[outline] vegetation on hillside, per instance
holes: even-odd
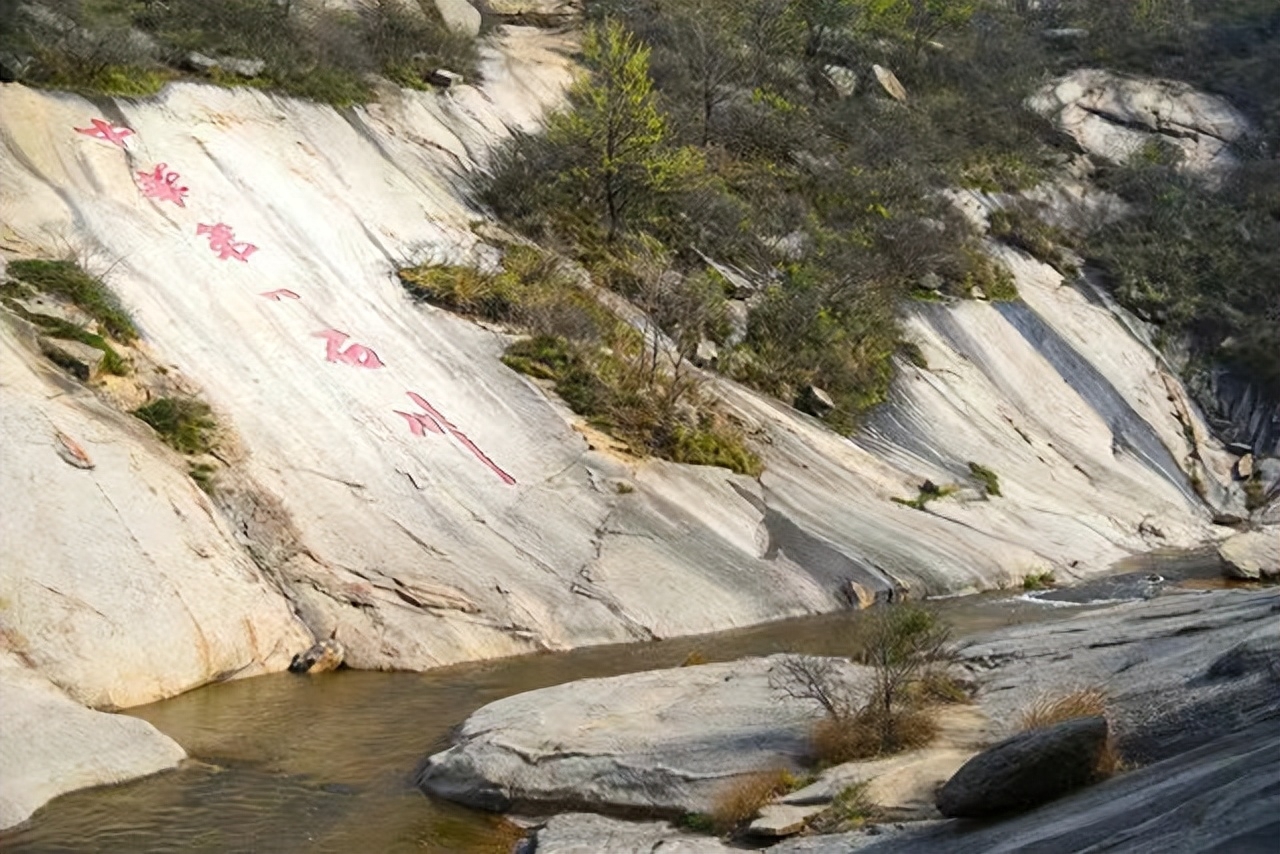
[[[340,105],[368,100],[373,94],[366,77],[375,72],[406,86],[424,87],[424,75],[440,67],[474,76],[477,59],[474,41],[447,28],[431,0],[421,4],[421,14],[394,0],[373,0],[354,11],[289,0],[164,0],[46,0],[33,11],[13,0],[0,0],[0,18],[12,24],[0,32],[0,52],[22,60],[16,76],[30,84],[135,97],[154,93],[168,80],[194,71],[226,85],[248,85]],[[188,60],[192,52],[211,57],[262,61],[262,70],[250,77],[222,68],[202,72]]]
[[[747,299],[748,317],[721,342],[718,370],[768,393],[795,402],[811,385],[824,389],[837,405],[824,416],[835,429],[850,430],[864,411],[885,398],[895,353],[911,358],[895,320],[906,300],[943,294],[1017,298],[1007,272],[990,260],[938,191],[957,184],[992,191],[1023,191],[1041,180],[1075,148],[1021,105],[1026,96],[1055,74],[1090,64],[1181,78],[1230,97],[1255,116],[1274,147],[1279,13],[1257,0],[1122,3],[1094,0],[1055,4],[894,0],[600,0],[586,4],[594,28],[582,55],[591,75],[574,88],[567,111],[551,118],[546,135],[518,137],[499,157],[481,195],[507,223],[580,261],[599,281],[628,295],[628,259],[637,241],[656,242],[673,261],[675,275],[706,276],[706,257],[743,272],[751,287],[725,285],[727,295]],[[1275,175],[1275,162],[1250,158],[1244,192],[1213,193],[1167,169],[1120,168],[1105,178],[1140,209],[1123,227],[1070,238],[1089,260],[1102,262],[1121,302],[1167,324],[1167,332],[1270,383],[1276,349],[1275,218],[1258,172]],[[993,235],[1074,275],[1061,246],[1068,235],[1042,223],[1030,203],[995,218]],[[892,70],[907,91],[905,104],[886,94],[871,73],[873,63]],[[1087,28],[1084,38],[1050,38],[1045,30]],[[1182,243],[1179,253],[1161,254],[1169,243]]]

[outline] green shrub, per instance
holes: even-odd
[[[1056,583],[1054,575],[1052,571],[1044,571],[1042,572],[1032,572],[1025,576],[1023,580],[1023,589],[1030,591],[1040,590],[1053,587]]]
[[[90,276],[72,261],[19,260],[8,263],[8,274],[45,293],[68,300],[83,310],[100,323],[107,334],[125,343],[131,342],[139,336],[132,320],[115,296],[100,279]]]
[[[958,488],[954,485],[939,485],[927,480],[919,487],[918,495],[913,499],[905,499],[898,497],[892,497],[891,501],[919,510],[924,510],[929,502],[954,493]]]
[[[195,399],[165,397],[132,411],[133,415],[151,426],[165,443],[183,454],[194,455],[208,452],[214,446],[214,432],[217,426],[211,415],[211,410],[208,405]]]
[[[1000,496],[1001,494],[998,475],[992,470],[976,462],[969,462],[968,467],[973,476],[983,483],[986,494],[990,496]]]

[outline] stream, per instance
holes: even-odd
[[[693,652],[710,662],[785,651],[847,655],[856,611],[775,622],[738,630],[645,643],[596,647],[465,664],[421,673],[343,671],[311,677],[279,674],[217,684],[130,711],[175,739],[192,756],[178,769],[120,785],[80,791],[53,800],[22,826],[0,833],[0,850],[7,852],[332,852],[346,854],[393,852],[509,852],[519,832],[503,819],[426,797],[411,784],[415,768],[424,757],[448,746],[451,730],[480,706],[512,694],[577,679],[677,666]],[[1069,618],[1089,607],[1151,594],[1168,585],[1208,586],[1220,572],[1215,554],[1207,552],[1139,556],[1117,565],[1114,573],[1074,587],[1034,594],[1010,591],[934,601],[958,638],[1014,624]],[[1147,577],[1154,572],[1167,580],[1153,584]]]

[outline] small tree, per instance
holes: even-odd
[[[576,150],[575,164],[559,176],[581,195],[603,206],[606,218],[608,241],[613,242],[622,230],[627,217],[634,209],[648,205],[659,195],[670,190],[695,171],[698,161],[692,152],[670,146],[668,121],[659,109],[649,69],[649,51],[618,23],[609,20],[604,26],[589,29],[583,45],[584,60],[593,73],[570,90],[571,111],[554,115],[549,121],[548,136],[553,143]]]
[[[895,750],[901,742],[899,731],[900,716],[898,711],[906,696],[908,687],[922,679],[927,670],[946,658],[946,648],[950,638],[950,630],[930,611],[914,606],[881,607],[868,614],[862,628],[862,651],[857,660],[873,668],[873,686],[867,709],[879,732],[881,751]]]

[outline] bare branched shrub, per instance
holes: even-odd
[[[938,698],[951,656],[947,646],[951,632],[930,611],[914,606],[894,606],[869,611],[860,622],[856,634],[862,646],[857,660],[872,669],[870,686],[853,686],[836,659],[794,656],[783,659],[773,679],[774,689],[792,698],[813,701],[825,714],[813,729],[811,747],[815,760],[831,764],[892,753],[929,744],[936,733],[936,722],[926,703]]]

